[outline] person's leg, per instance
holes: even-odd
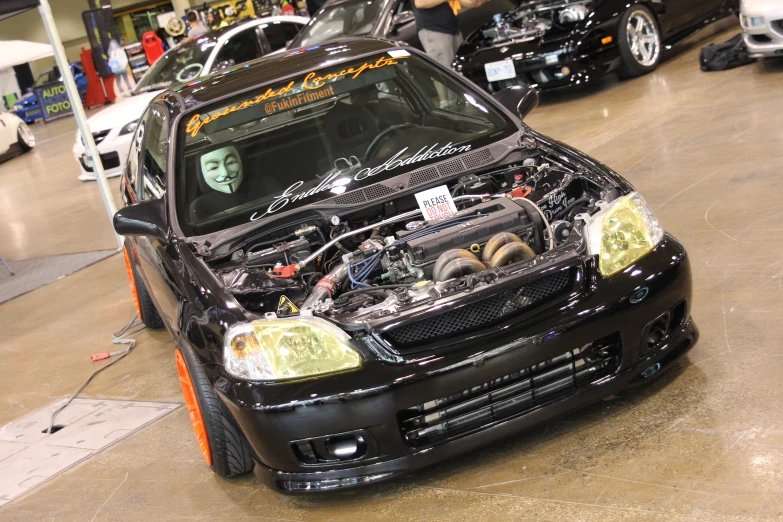
[[[454,35],[433,31],[426,29],[421,29],[418,33],[421,42],[425,52],[437,62],[451,69],[455,55],[454,43]]]
[[[121,75],[121,76],[124,80],[127,86],[129,94],[131,91],[132,93],[133,88],[130,82],[128,72],[126,69]]]
[[[128,81],[127,83],[126,72],[122,71],[124,72],[118,73],[116,73],[117,81],[117,83],[120,89],[122,89],[123,95],[124,96],[127,89]],[[125,87],[121,84],[123,84],[123,79],[125,79]]]
[[[461,33],[457,33],[459,34],[453,35],[453,42],[452,40],[453,45],[454,57],[453,55],[452,61],[453,63],[453,60],[456,55],[456,53],[460,46],[463,42],[463,38]]]
[[[120,75],[119,73],[114,73],[114,89],[115,95],[119,98],[123,98],[127,96],[122,86]]]

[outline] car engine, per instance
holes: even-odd
[[[445,182],[458,211],[442,220],[424,221],[413,194],[351,210],[297,227],[278,239],[270,239],[268,234],[249,239],[239,248],[208,263],[219,280],[246,310],[261,314],[274,314],[279,317],[300,313],[321,315],[346,326],[392,314],[426,300],[431,303],[465,289],[485,286],[531,268],[555,250],[581,239],[579,215],[597,212],[601,200],[611,201],[616,195],[587,171],[575,169],[541,149],[516,163],[489,171],[472,173]]]
[[[546,3],[527,3],[520,7],[505,14],[496,14],[493,19],[482,30],[482,34],[492,46],[508,42],[541,37],[555,26],[564,27],[577,23],[585,19],[589,13],[590,2],[565,2],[559,1]]]

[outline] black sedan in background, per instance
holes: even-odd
[[[422,49],[417,33],[412,8],[412,0],[335,0],[326,4],[310,21],[289,46],[290,49],[313,46],[337,38],[355,36],[363,36],[388,39],[395,41],[403,41],[417,48]],[[463,10],[457,18],[463,35],[470,34],[479,28],[496,13],[506,12],[514,7],[513,0],[489,0],[479,8]]]
[[[175,340],[179,377],[201,453],[214,472],[226,477],[251,471],[277,491],[297,493],[342,489],[379,482],[477,449],[659,375],[695,344],[699,333],[691,317],[691,270],[684,246],[665,232],[644,199],[623,178],[592,158],[528,128],[521,120],[537,103],[536,91],[521,86],[498,92],[494,98],[412,48],[374,39],[349,39],[260,60],[169,89],[154,98],[136,130],[121,185],[125,206],[114,218],[116,232],[128,238],[124,252],[140,318],[150,327],[166,326]]]
[[[656,68],[665,49],[712,21],[738,11],[738,0],[523,0],[515,9],[498,14],[482,27],[467,36],[454,63],[455,69],[488,91],[494,92],[512,85],[526,84],[545,89],[582,85],[614,69],[623,77],[641,76]]]

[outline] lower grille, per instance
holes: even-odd
[[[620,335],[616,333],[562,354],[554,358],[473,387],[399,412],[398,417],[403,437],[408,445],[415,447],[433,443],[524,413],[568,395],[618,371],[621,359]]]
[[[118,153],[114,152],[105,154],[101,154],[100,157],[104,170],[110,170],[115,168],[120,167],[120,159]],[[79,160],[81,164],[83,169],[88,172],[93,172],[94,168],[86,164],[83,157],[80,157]]]
[[[750,35],[751,39],[752,39],[757,43],[769,43],[773,40],[768,36],[763,34],[758,34],[756,35]]]
[[[563,270],[534,281],[526,285],[495,294],[467,305],[390,330],[385,334],[396,349],[402,353],[408,353],[417,349],[414,345],[434,339],[444,340],[450,337],[473,330],[489,327],[504,319],[530,308],[543,301],[561,295],[571,288],[572,270]]]

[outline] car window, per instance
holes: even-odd
[[[214,62],[216,69],[227,67],[231,65],[244,63],[261,57],[262,53],[255,30],[251,28],[243,31],[231,37],[223,46],[220,50]]]
[[[304,47],[314,45],[341,36],[362,36],[370,34],[381,16],[384,7],[389,0],[351,0],[331,5],[325,5],[306,25],[292,44],[296,47]]]
[[[290,22],[283,22],[280,24],[283,28],[283,31],[287,42],[291,43],[301,29],[303,25]]]
[[[59,80],[59,76],[54,69],[45,72],[40,75],[36,81],[34,85],[39,86],[44,85]]]
[[[415,77],[431,105],[433,111],[448,113],[458,117],[478,118],[483,119],[485,109],[472,95],[456,91],[452,84],[446,85],[443,81],[443,76],[433,69],[415,69],[410,71],[411,75]]]
[[[258,86],[258,90],[200,107],[184,115],[179,124],[175,199],[179,224],[186,236],[200,236],[260,219],[270,219],[292,210],[466,153],[519,131],[515,123],[486,101],[485,95],[425,59],[401,49],[353,60],[302,73],[278,83]]]
[[[400,14],[404,12],[412,11],[412,1],[410,0],[402,0],[397,6],[395,10],[395,14]]]
[[[270,46],[270,51],[273,52],[285,48],[293,37],[289,40],[286,36],[286,32],[282,24],[278,22],[278,23],[269,24],[262,27],[267,40]]]
[[[137,184],[140,155],[142,148],[142,143],[144,139],[145,123],[149,113],[148,109],[140,119],[134,134],[129,152],[128,161],[128,181],[138,198],[140,194],[140,186]]]
[[[150,110],[149,118],[147,122],[144,143],[142,170],[142,199],[155,199],[160,198],[165,194],[166,184],[167,161],[169,137],[169,123],[168,112],[159,105],[153,105]]]
[[[204,38],[184,43],[168,51],[155,62],[138,83],[134,90],[136,94],[163,89],[175,83],[187,82],[201,74],[203,67],[215,46],[217,42]]]

